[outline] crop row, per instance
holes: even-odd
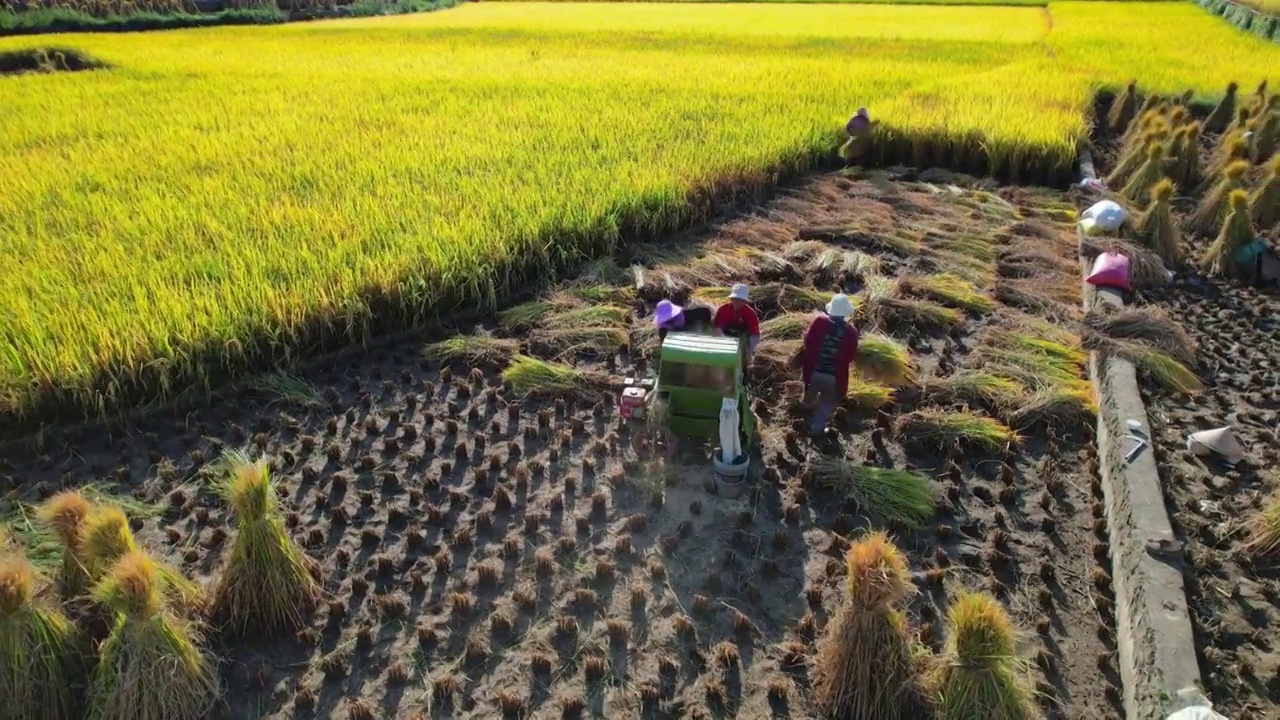
[[[479,4],[429,15],[266,28],[227,28],[137,36],[67,35],[58,40],[111,66],[104,71],[19,76],[0,80],[0,154],[6,173],[0,204],[0,415],[31,418],[56,409],[93,412],[213,385],[226,373],[365,338],[371,332],[432,321],[462,308],[488,308],[634,233],[657,234],[687,223],[731,190],[758,189],[830,159],[844,118],[861,105],[880,121],[880,160],[990,171],[1019,181],[1063,181],[1071,169],[1093,90],[1135,77],[1150,78],[1147,89],[1217,91],[1230,80],[1280,66],[1280,48],[1236,33],[1190,4],[1123,5],[1089,2],[1034,9],[814,5],[688,6],[532,4]],[[40,39],[7,39],[0,51],[40,45]]]

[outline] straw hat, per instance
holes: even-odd
[[[1190,434],[1187,439],[1187,448],[1199,456],[1204,456],[1214,453],[1221,457],[1224,461],[1233,466],[1239,463],[1244,457],[1244,452],[1229,426]]]

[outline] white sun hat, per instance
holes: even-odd
[[[744,301],[748,300],[749,289],[746,284],[739,283],[733,286],[729,295],[729,299],[735,299]]]
[[[847,317],[852,314],[854,308],[847,294],[840,293],[834,295],[831,300],[826,306],[827,314],[833,317]]]

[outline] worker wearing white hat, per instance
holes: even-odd
[[[747,285],[739,283],[732,287],[727,301],[718,308],[714,317],[714,325],[718,330],[726,335],[747,339],[745,360],[747,368],[760,337],[760,323],[758,314],[748,301],[749,289]]]
[[[804,405],[813,410],[810,431],[815,435],[822,433],[833,410],[847,393],[850,370],[856,356],[859,337],[858,331],[849,320],[854,308],[847,294],[839,293],[826,306],[826,312],[815,317],[806,331],[799,359],[805,388]]]

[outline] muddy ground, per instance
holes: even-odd
[[[155,515],[134,517],[143,544],[202,581],[212,577],[228,545],[233,524],[211,486],[229,449],[272,463],[291,536],[324,567],[327,600],[298,637],[255,645],[214,643],[229,691],[226,718],[815,717],[809,694],[813,642],[842,596],[843,550],[868,527],[855,507],[817,487],[805,467],[821,453],[935,475],[941,499],[935,523],[919,531],[890,528],[909,556],[919,587],[909,612],[927,645],[941,648],[948,596],[961,586],[990,589],[1006,603],[1020,630],[1047,713],[1057,719],[1120,717],[1105,524],[1087,423],[1052,431],[1029,424],[1011,454],[923,447],[892,431],[895,418],[929,404],[918,390],[902,389],[883,413],[854,406],[839,412],[835,436],[814,441],[794,431],[796,390],[768,367],[754,375],[762,426],[752,491],[737,500],[721,499],[703,487],[711,469],[691,451],[682,465],[639,462],[613,405],[614,391],[587,389],[562,399],[521,400],[500,380],[498,367],[445,366],[424,359],[419,344],[400,344],[319,369],[263,392],[188,414],[162,413],[122,429],[53,430],[7,445],[0,466],[9,495],[31,503],[64,487],[107,484],[155,507]],[[894,252],[889,235],[928,247],[979,237],[997,248],[1029,236],[1061,256],[1063,275],[1035,281],[1044,286],[1079,287],[1066,196],[1049,190],[976,188],[965,177],[888,171],[856,180],[836,174],[812,177],[752,211],[618,259],[649,263],[645,284],[616,280],[634,315],[628,347],[641,355],[657,278],[673,293],[733,282],[786,282],[823,292],[860,289],[857,273],[834,273],[723,260],[736,248],[780,254],[799,239],[874,256],[888,277],[944,271],[936,256]],[[1078,297],[1039,296],[994,274],[985,292],[1004,301],[947,333],[907,327],[880,327],[910,347],[920,383],[967,367],[979,333],[1019,307],[1068,324],[1078,315]],[[578,358],[579,366],[622,376],[636,370],[630,352],[607,359]],[[766,320],[792,306],[760,303]],[[1277,365],[1247,368],[1273,379]]]
[[[1248,524],[1275,493],[1280,452],[1280,290],[1274,283],[1258,286],[1207,276],[1195,265],[1213,238],[1194,236],[1183,228],[1185,262],[1167,287],[1141,287],[1135,295],[1136,303],[1162,308],[1179,320],[1198,342],[1198,373],[1206,388],[1195,397],[1173,396],[1147,383],[1143,389],[1154,434],[1166,501],[1185,561],[1187,587],[1203,681],[1216,710],[1235,720],[1280,717],[1280,653],[1277,643],[1280,620],[1280,566],[1248,548]],[[1230,425],[1246,451],[1245,460],[1233,468],[1211,458],[1202,458],[1187,450],[1187,434]],[[1179,192],[1174,204],[1178,223],[1194,208],[1201,195]],[[1206,164],[1221,136],[1208,134],[1202,138],[1201,155]],[[1109,171],[1115,146],[1102,143],[1100,174]],[[1280,247],[1280,227],[1262,234],[1274,251]],[[1248,174],[1251,189],[1263,176],[1258,165]]]

